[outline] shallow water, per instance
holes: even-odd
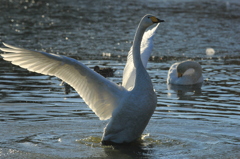
[[[62,83],[59,79],[29,72],[0,59],[0,126],[1,130],[0,141],[0,158],[90,158],[94,157],[105,158],[117,157],[126,158],[238,158],[240,154],[240,60],[239,52],[240,24],[239,2],[235,1],[193,1],[189,0],[177,1],[111,1],[105,0],[97,4],[93,2],[75,1],[68,2],[62,1],[53,1],[49,2],[41,1],[30,2],[20,1],[1,1],[0,33],[1,37],[0,41],[31,49],[62,54],[78,59],[91,68],[97,65],[104,67],[111,67],[117,69],[114,76],[108,79],[120,84],[127,53],[131,45],[135,29],[142,15],[146,13],[152,13],[167,21],[161,24],[154,40],[155,44],[152,58],[148,64],[148,71],[152,79],[158,98],[158,105],[145,131],[142,143],[135,145],[113,147],[109,146],[101,146],[100,142],[103,129],[108,121],[100,121],[97,117],[87,106],[75,91],[67,95],[59,84]],[[188,87],[175,87],[166,85],[167,72],[170,66],[177,61],[187,60],[191,59],[199,62],[203,67],[204,82],[202,86]],[[215,49],[213,55],[206,55],[207,48]]]

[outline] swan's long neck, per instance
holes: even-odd
[[[141,66],[142,64],[140,52],[141,40],[142,42],[143,35],[146,29],[146,28],[141,25],[141,22],[138,27],[137,31],[134,38],[133,47],[133,62],[135,67],[138,68],[140,64]]]
[[[141,21],[138,27],[137,31],[134,38],[133,47],[133,62],[134,66],[136,69],[136,76],[134,89],[139,89],[152,88],[152,85],[151,80],[144,66],[143,65],[141,58],[140,49],[141,43],[143,36],[144,33],[147,27],[142,25],[141,26]],[[151,85],[151,87],[148,86]]]

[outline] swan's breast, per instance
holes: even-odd
[[[120,105],[114,111],[111,118],[109,123],[105,129],[103,140],[104,141],[110,141],[118,143],[129,142],[130,142],[139,138],[147,125],[155,109],[157,102],[156,93],[152,91],[148,91],[150,92],[144,94],[144,92],[130,92],[126,95],[125,99],[123,99]]]

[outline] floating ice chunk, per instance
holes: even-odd
[[[207,48],[206,51],[206,55],[209,56],[213,56],[215,54],[215,50],[212,48]]]

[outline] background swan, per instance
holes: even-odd
[[[146,28],[156,23],[164,22],[151,15],[146,15],[141,20],[135,35],[131,55],[128,56],[127,68],[131,68],[135,70],[133,76],[125,73],[129,71],[124,71],[123,80],[126,84],[121,86],[109,81],[83,64],[74,59],[59,55],[33,51],[5,44],[4,45],[9,48],[1,48],[2,51],[10,53],[2,54],[5,60],[10,61],[14,64],[27,69],[30,71],[58,77],[72,86],[76,90],[86,103],[95,113],[101,120],[105,120],[111,118],[108,124],[104,130],[102,141],[104,144],[111,143],[126,143],[134,141],[140,137],[155,109],[157,101],[155,92],[154,92],[151,80],[141,60],[140,49],[141,41]],[[126,80],[125,76],[128,77]]]
[[[168,76],[167,81],[168,84],[187,85],[198,84],[196,83],[201,83],[203,82],[202,69],[200,64],[196,62],[192,61],[185,61],[177,63],[176,63],[171,66],[168,72]]]

